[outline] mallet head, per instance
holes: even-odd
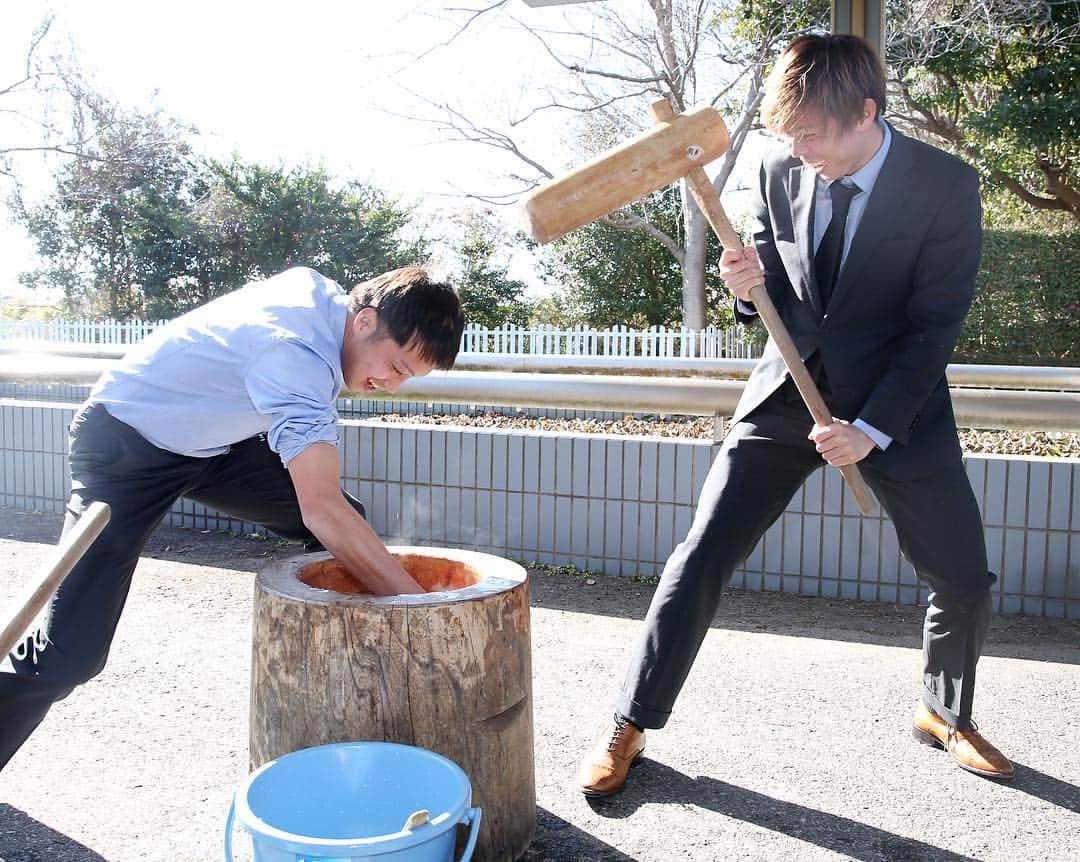
[[[524,214],[527,230],[536,242],[546,243],[667,185],[722,155],[728,149],[729,137],[721,115],[712,107],[702,107],[679,115],[646,131],[633,139],[537,189],[524,202]]]

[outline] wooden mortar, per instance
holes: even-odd
[[[377,740],[415,745],[440,753],[459,764],[472,782],[473,803],[484,810],[474,860],[514,860],[525,852],[535,829],[535,807],[529,606],[525,569],[509,560],[478,552],[420,547],[390,547],[400,563],[429,593],[380,597],[367,593],[329,553],[304,554],[271,564],[256,575],[250,723],[251,768],[299,748],[343,741]]]

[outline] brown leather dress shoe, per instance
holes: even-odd
[[[951,754],[961,768],[982,776],[997,779],[1011,779],[1014,775],[1014,769],[1010,761],[995,747],[979,733],[973,722],[968,729],[958,730],[921,704],[914,717],[912,734],[920,743],[944,749]]]
[[[581,792],[588,797],[604,797],[621,790],[625,783],[629,769],[644,751],[644,733],[617,714],[606,731],[600,737],[581,763],[578,776]]]

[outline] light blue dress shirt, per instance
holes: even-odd
[[[840,178],[841,182],[847,186],[853,182],[861,191],[852,197],[845,226],[844,245],[841,260],[841,273],[855,234],[865,212],[866,207],[891,145],[892,135],[888,125],[879,121],[884,137],[879,149],[867,163],[852,174]],[[832,201],[829,192],[830,181],[817,176],[815,191],[814,216],[814,249],[816,253],[832,216]]]
[[[251,283],[167,323],[130,350],[116,367],[105,373],[91,392],[89,401],[103,404],[110,415],[127,424],[159,448],[189,457],[211,457],[228,451],[231,445],[263,432],[284,465],[312,443],[338,443],[336,399],[343,386],[341,354],[348,311],[348,294],[336,283],[311,269],[295,268],[265,280]]]

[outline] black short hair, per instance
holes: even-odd
[[[464,325],[464,319],[460,299],[454,287],[447,282],[434,280],[428,270],[421,266],[406,266],[383,274],[355,286],[350,293],[349,310],[354,313],[365,307],[375,307],[378,317],[377,334],[392,337],[400,346],[415,346],[422,357],[439,369],[451,369],[459,351]]]

